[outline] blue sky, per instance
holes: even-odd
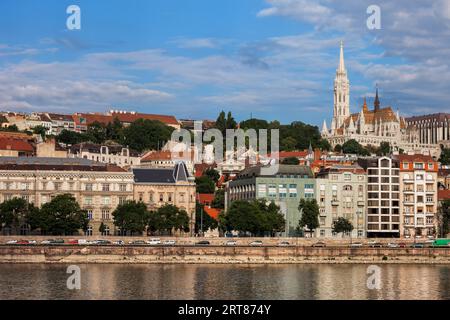
[[[351,110],[357,111],[365,96],[371,101],[377,82],[380,88],[382,104],[391,106],[405,116],[425,113],[450,112],[450,47],[450,0],[423,1],[417,0],[377,1],[381,9],[381,30],[368,30],[366,26],[366,8],[374,1],[356,0],[339,1],[327,0],[110,0],[67,1],[63,0],[1,0],[0,5],[0,110],[73,112],[117,109],[175,115],[179,118],[215,118],[220,110],[231,110],[238,120],[254,117],[270,120],[277,119],[285,123],[298,120],[318,125],[325,119],[330,120],[332,115],[332,85],[338,61],[339,41],[344,40],[347,67],[351,85]],[[81,30],[69,31],[66,27],[66,8],[73,3],[81,8]]]

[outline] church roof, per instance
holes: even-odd
[[[362,108],[364,116],[364,120],[366,124],[374,124],[375,121],[380,122],[398,122],[397,116],[390,106],[376,110],[368,110],[365,104]],[[344,127],[347,128],[350,124],[350,118],[354,123],[358,120],[360,113],[352,113],[344,122]],[[406,123],[403,118],[400,118],[400,127],[403,129],[407,127]],[[339,132],[340,127],[337,132]]]

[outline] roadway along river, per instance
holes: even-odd
[[[381,265],[381,290],[367,288],[367,280],[370,275],[366,274],[368,265],[191,265],[79,265],[81,273],[81,290],[68,290],[66,283],[69,276],[66,272],[67,266],[63,265],[15,264],[1,264],[0,269],[0,299],[450,299],[450,265]]]

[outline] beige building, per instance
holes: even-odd
[[[154,210],[167,204],[171,204],[186,211],[190,218],[190,229],[191,235],[194,230],[195,218],[195,208],[196,204],[195,195],[196,190],[194,178],[189,175],[189,171],[184,163],[178,163],[172,168],[133,168],[134,180],[134,200],[144,202],[149,210]]]
[[[335,234],[332,230],[333,222],[339,218],[342,217],[350,221],[353,226],[352,237],[356,237],[360,238],[366,236],[366,197],[367,177],[364,169],[357,165],[335,165],[321,171],[317,174],[316,185],[316,197],[319,207],[319,221],[320,225],[316,232],[316,236],[321,237],[332,237],[341,236],[341,234]]]
[[[437,180],[438,164],[431,156],[417,155],[409,155],[403,154],[397,156],[400,163],[400,197],[401,213],[402,217],[401,221],[400,234],[401,237],[420,236],[434,236],[437,228],[437,208],[438,204],[437,191]]]
[[[18,158],[4,157],[0,159],[0,202],[16,197],[20,197],[39,207],[48,202],[58,194],[70,193],[76,198],[82,208],[87,210],[90,223],[86,235],[100,235],[99,228],[102,222],[106,225],[106,234],[113,234],[118,232],[113,225],[112,213],[117,205],[133,198],[133,174],[118,167],[94,162],[84,159],[50,158],[20,157]],[[20,232],[26,233],[27,229]]]
[[[96,161],[108,164],[113,164],[123,168],[139,165],[141,161],[140,154],[136,151],[120,145],[104,145],[89,143],[80,143],[70,147],[68,157],[75,158],[82,158],[94,161]]]

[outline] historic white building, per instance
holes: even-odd
[[[350,114],[350,85],[344,61],[344,53],[343,44],[341,41],[339,64],[334,82],[334,111],[330,129],[328,129],[326,121],[324,121],[322,129],[322,136],[327,139],[333,147],[344,144],[348,140],[354,139],[364,146],[371,145],[375,147],[379,146],[381,142],[389,142],[394,149],[402,149],[406,152],[429,153],[434,156],[439,156],[440,150],[438,144],[426,144],[420,142],[418,131],[414,125],[408,125],[404,118],[399,115],[398,111],[394,112],[390,106],[382,108],[378,94],[378,88],[376,91],[373,110],[369,110],[365,99],[360,111],[361,112]]]

